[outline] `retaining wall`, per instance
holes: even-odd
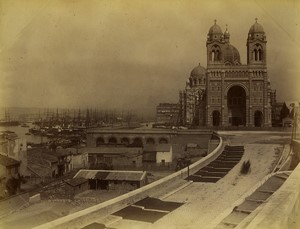
[[[172,185],[178,181],[186,178],[190,174],[192,174],[204,167],[217,158],[221,153],[223,148],[222,146],[223,142],[221,138],[220,139],[218,146],[209,154],[205,157],[189,166],[189,168],[185,168],[168,176],[135,190],[102,203],[74,213],[39,226],[35,227],[35,229],[54,228],[76,228],[76,226],[88,224],[92,219],[99,219],[115,212],[140,200],[147,197],[155,194],[159,190],[164,189],[170,185]]]
[[[292,220],[295,216],[299,210],[300,192],[300,165],[298,165],[289,177],[284,183],[270,198],[267,203],[263,206],[261,210],[249,224],[246,228],[249,229],[266,229],[264,228],[280,229],[289,228],[291,218]]]

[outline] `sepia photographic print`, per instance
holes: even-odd
[[[50,228],[79,229],[300,229],[300,79],[300,0],[210,0],[109,0],[0,0],[0,229],[46,229]]]

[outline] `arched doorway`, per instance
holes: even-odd
[[[236,126],[245,126],[246,124],[246,93],[244,89],[240,86],[233,86],[228,90],[227,97],[228,114],[229,120],[229,125]]]
[[[261,127],[263,123],[263,116],[262,112],[257,110],[256,112],[255,110],[254,117],[254,123],[255,127]]]
[[[221,117],[220,112],[215,110],[214,112],[213,110],[212,116],[213,126],[220,126],[220,121]]]

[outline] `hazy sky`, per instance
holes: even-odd
[[[206,67],[206,39],[209,28],[214,24],[214,18],[224,31],[227,23],[231,36],[230,41],[240,52],[242,63],[246,65],[246,41],[248,32],[256,17],[265,30],[267,38],[267,54],[268,70],[272,88],[277,90],[277,99],[281,101],[288,100],[300,100],[300,59],[299,1],[243,1],[239,0],[215,1],[160,1],[136,1],[130,0],[116,1],[88,0],[84,1],[58,0],[40,1],[26,0],[0,0],[0,101],[2,106],[67,107],[87,107],[135,109],[140,108],[147,112],[153,112],[158,102],[178,102],[178,90],[184,89],[186,80],[192,69],[200,63]]]

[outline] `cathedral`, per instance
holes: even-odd
[[[224,34],[216,21],[209,30],[206,43],[207,51],[207,68],[199,65],[192,70],[190,76],[187,80],[185,90],[179,92],[180,102],[180,121],[183,125],[204,126],[210,127],[215,126],[225,127],[232,126],[259,127],[271,127],[272,103],[272,98],[277,95],[271,90],[267,70],[267,52],[266,47],[267,41],[263,26],[258,23],[256,18],[256,22],[250,28],[248,34],[246,43],[247,49],[247,64],[241,64],[239,51],[230,42],[230,33],[226,27]]]

